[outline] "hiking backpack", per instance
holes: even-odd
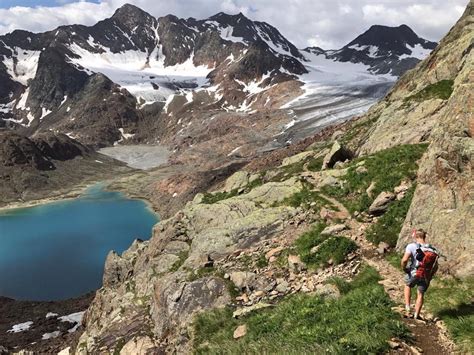
[[[415,257],[417,261],[416,278],[430,280],[432,275],[433,268],[436,266],[439,255],[438,251],[430,245],[424,246],[417,244],[418,248],[417,248]]]

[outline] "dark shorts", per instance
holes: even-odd
[[[429,282],[426,281],[428,280],[423,279],[415,278],[417,277],[412,277],[408,274],[405,274],[405,284],[411,288],[415,287],[413,286],[418,286],[418,291],[422,293],[426,292],[429,286]]]

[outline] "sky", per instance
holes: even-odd
[[[396,26],[407,23],[419,36],[429,40],[439,41],[462,14],[469,0],[285,0],[120,0],[0,0],[0,35],[18,29],[23,29],[35,32],[50,30],[60,25],[69,24],[77,24],[91,25],[102,19],[112,16],[115,9],[128,2],[136,5],[157,17],[173,14],[179,17],[194,17],[199,19],[206,18],[221,11],[233,14],[241,12],[253,20],[265,21],[278,28],[282,34],[300,48],[308,46],[319,46],[325,49],[335,49],[341,47],[369,28],[373,24]]]

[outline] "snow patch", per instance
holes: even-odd
[[[76,331],[81,324],[85,311],[81,311],[83,312],[78,312],[63,316],[59,317],[58,319],[63,322],[66,322],[75,323],[74,327],[68,330],[69,333],[72,333]]]
[[[57,313],[49,312],[46,314],[46,319],[53,318],[53,317],[57,317],[58,315]]]
[[[13,327],[9,330],[6,331],[9,333],[17,333],[25,331],[30,329],[31,325],[33,325],[33,321],[28,321],[26,322],[17,324],[12,326]]]
[[[118,130],[119,130],[123,138],[124,139],[128,139],[134,137],[135,134],[131,134],[125,133],[123,128],[119,128]]]
[[[409,45],[406,47],[411,51],[411,55],[404,54],[399,57],[399,59],[411,58],[413,57],[422,60],[429,56],[432,51],[431,49],[427,49],[423,48],[421,44],[417,44],[413,47]]]
[[[12,79],[26,86],[28,81],[29,80],[35,77],[39,58],[41,51],[33,51],[27,50],[17,47],[12,47],[14,48],[9,48],[13,53],[11,58],[4,57],[3,62],[6,67],[8,73]]]
[[[39,119],[40,121],[46,116],[52,112],[52,111],[45,108],[42,108],[42,113],[40,118]],[[31,124],[31,121],[30,122]]]
[[[234,30],[233,26],[228,25],[224,27],[219,27],[218,30],[222,39],[236,43],[245,43],[243,37],[239,37],[233,36],[233,32]]]
[[[58,337],[61,333],[60,331],[53,331],[55,332],[47,333],[43,334],[42,336],[42,340],[46,340]]]
[[[22,95],[16,107],[18,109],[27,109],[26,106],[26,102],[29,95],[29,89],[28,87]]]

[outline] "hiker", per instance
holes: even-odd
[[[426,232],[421,229],[413,231],[412,236],[415,241],[407,245],[404,256],[401,261],[401,266],[405,273],[405,285],[404,289],[405,301],[405,310],[409,316],[411,313],[410,303],[411,295],[411,288],[417,285],[417,297],[415,307],[414,319],[419,319],[424,300],[424,295],[428,288],[431,280],[438,268],[438,262],[439,252],[432,246],[426,243]]]

